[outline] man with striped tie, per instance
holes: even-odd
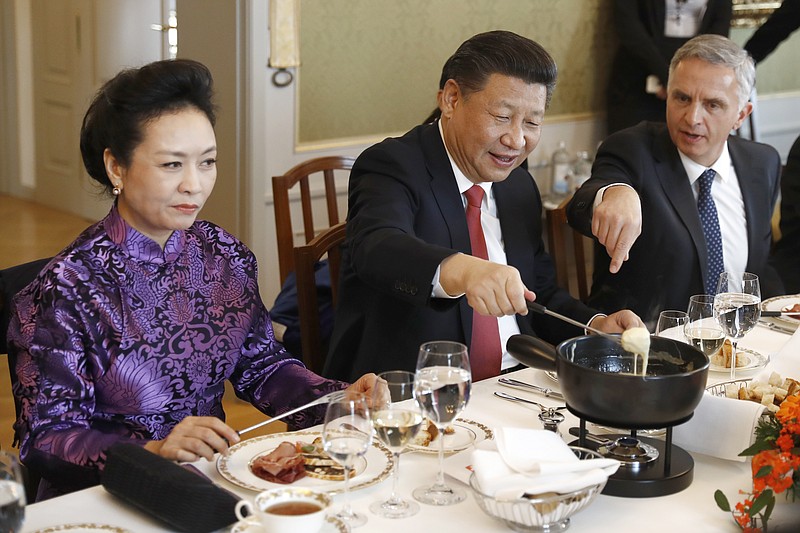
[[[609,136],[599,148],[590,179],[577,191],[568,207],[568,222],[583,234],[596,237],[594,281],[588,303],[606,312],[629,307],[651,325],[663,309],[686,309],[690,295],[715,292],[720,272],[748,271],[759,275],[764,298],[783,293],[781,280],[768,262],[771,243],[771,218],[779,192],[780,158],[775,148],[730,135],[750,113],[753,105],[748,101],[755,79],[755,65],[747,53],[729,39],[716,35],[699,35],[678,49],[671,62],[667,91],[666,124],[644,122]]]

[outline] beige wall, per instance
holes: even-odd
[[[531,37],[549,50],[560,67],[559,82],[548,116],[550,120],[560,115],[603,112],[608,68],[615,43],[608,0],[302,0],[300,40],[302,66],[299,70],[297,142],[313,144],[324,140],[371,136],[406,130],[426,117],[435,105],[435,95],[442,64],[461,42],[475,33],[492,29],[507,29]],[[800,69],[785,67],[795,64],[800,51],[800,32],[797,32],[758,68],[758,87],[760,95],[800,90]],[[738,29],[731,32],[732,39],[743,45],[753,30]]]
[[[462,42],[474,34],[493,29],[506,29],[528,36],[544,46],[560,66],[559,83],[548,115],[601,111],[607,78],[606,69],[614,42],[610,27],[609,0],[435,0],[303,0],[301,8],[301,65],[300,69],[298,139],[301,143],[344,137],[358,137],[406,130],[425,118],[435,106],[435,95],[443,63]]]

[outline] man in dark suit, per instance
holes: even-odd
[[[435,340],[459,341],[468,345],[475,380],[519,364],[504,352],[505,340],[513,333],[537,334],[552,343],[583,334],[583,330],[541,315],[528,315],[526,300],[533,300],[591,326],[615,333],[642,322],[628,311],[607,317],[580,303],[556,286],[553,266],[541,239],[541,197],[531,176],[519,167],[538,143],[544,113],[556,80],[556,66],[549,54],[535,42],[510,32],[496,31],[473,36],[444,65],[438,97],[441,120],[416,127],[402,137],[387,139],[361,153],[350,175],[347,239],[343,255],[339,298],[331,344],[324,375],[345,378],[369,370],[414,369],[420,343]],[[488,260],[474,256],[464,197],[481,188],[479,228],[483,230]],[[495,330],[495,339],[485,354],[475,346],[489,338],[472,326],[474,320]],[[490,352],[498,355],[491,372],[476,375],[478,360]]]
[[[643,123],[610,136],[599,148],[590,179],[577,191],[568,207],[568,223],[586,235],[594,235],[604,248],[596,246],[593,286],[588,302],[607,312],[629,307],[651,324],[663,309],[686,309],[691,294],[715,292],[719,270],[752,272],[759,275],[763,297],[781,293],[781,280],[767,262],[771,244],[771,217],[779,192],[780,157],[773,147],[729,136],[730,131],[739,127],[753,109],[748,99],[755,77],[755,66],[747,53],[729,39],[714,34],[695,37],[677,51],[670,64],[666,124]],[[713,170],[710,191],[716,209],[722,264],[714,263],[698,207],[700,177]]]
[[[800,293],[800,137],[798,137],[791,148],[787,158],[787,162],[781,177],[780,240],[775,244],[773,262],[784,283],[786,292],[792,294]]]

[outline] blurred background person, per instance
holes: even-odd
[[[659,122],[665,122],[667,80],[670,60],[677,49],[694,36],[708,33],[729,36],[732,8],[732,0],[613,0],[615,29],[619,40],[619,47],[612,63],[607,96],[607,122],[609,134],[634,125],[643,120]]]
[[[783,0],[781,5],[769,18],[764,24],[756,30],[744,46],[756,63],[760,63],[782,42],[792,33],[800,27],[800,0]]]
[[[773,263],[783,281],[788,294],[800,293],[800,136],[794,143],[789,153],[786,165],[781,176],[780,239],[775,246],[773,256]]]

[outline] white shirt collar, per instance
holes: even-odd
[[[685,169],[691,185],[693,185],[703,172],[709,168],[713,169],[722,182],[726,182],[732,178],[731,170],[732,166],[727,140],[722,151],[717,160],[711,165],[707,167],[700,164],[694,161],[678,150],[680,158]]]

